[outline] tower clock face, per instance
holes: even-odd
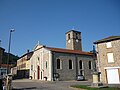
[[[78,39],[76,39],[76,42],[78,42]]]
[[[69,43],[72,41],[68,40],[68,44]]]

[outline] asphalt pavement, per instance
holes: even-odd
[[[72,88],[71,89],[70,85],[74,85],[78,84],[81,85],[79,84],[84,85],[91,85],[91,82],[87,81],[47,81],[33,80],[25,79],[22,79],[18,80],[13,80],[12,83],[14,89],[12,90],[76,90]]]

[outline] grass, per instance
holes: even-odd
[[[89,87],[85,85],[71,85],[71,87],[75,88],[79,88],[87,90],[120,90],[120,88],[115,87],[111,87],[101,88],[97,88]]]

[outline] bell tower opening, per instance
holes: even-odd
[[[66,49],[77,50],[81,50],[82,52],[82,47],[81,36],[81,32],[73,30],[71,30],[67,32],[66,35]]]

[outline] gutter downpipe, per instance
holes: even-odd
[[[52,81],[56,81],[54,79],[54,52],[51,51],[52,57],[52,75],[53,73],[52,77]]]
[[[97,68],[98,72],[100,72],[101,74],[100,63],[100,58],[99,51],[98,44],[96,44],[97,46],[97,54],[98,64]],[[99,79],[100,83],[102,80],[101,75],[100,73]]]
[[[75,55],[75,59],[76,65],[76,79],[77,81],[78,71],[78,64],[77,55]]]
[[[100,65],[100,60],[99,51],[98,44],[96,44],[97,48],[97,58],[98,56],[97,60],[98,58],[98,63],[97,68],[100,73],[100,67],[99,69]]]

